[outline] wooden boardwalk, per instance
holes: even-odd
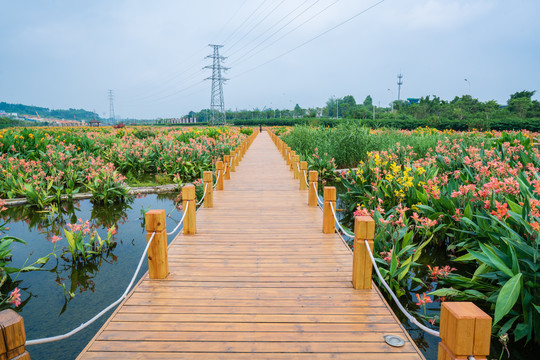
[[[298,191],[298,184],[268,135],[262,132],[255,140],[237,169],[225,183],[225,190],[214,192],[214,208],[200,208],[197,214],[197,235],[178,235],[169,248],[169,277],[164,280],[149,280],[147,274],[80,355],[78,359],[351,359],[424,359],[377,290],[353,290],[351,283],[352,254],[337,234],[322,234],[322,213],[319,207],[307,207],[307,191]],[[400,335],[407,343],[399,349],[384,343],[383,335]]]

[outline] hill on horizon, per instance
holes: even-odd
[[[0,111],[3,111],[7,113],[16,113],[20,116],[25,115],[36,116],[36,114],[43,118],[50,118],[71,120],[75,119],[78,120],[87,120],[98,119],[100,118],[98,114],[93,112],[82,109],[51,109],[42,107],[20,104],[12,104],[4,102],[0,102]]]

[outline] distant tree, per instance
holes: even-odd
[[[304,116],[305,112],[305,109],[302,109],[297,103],[294,109],[294,116],[296,117],[300,117]]]
[[[534,95],[536,91],[528,91],[524,90],[510,95],[510,99],[508,101],[508,111],[516,114],[520,117],[523,118],[527,117],[527,113],[529,109],[533,108],[533,103],[531,99],[533,95]]]
[[[484,109],[486,114],[486,119],[489,120],[489,118],[490,114],[494,114],[500,107],[500,105],[494,100],[489,100],[491,101],[487,101],[484,105]]]
[[[370,109],[373,105],[373,101],[371,96],[369,94],[365,99],[363,103],[363,106]]]
[[[527,91],[525,90],[523,91],[517,92],[513,94],[510,95],[510,100],[509,98],[508,103],[509,105],[511,101],[520,98],[528,98],[530,101],[532,97],[536,92],[536,90],[531,91]]]

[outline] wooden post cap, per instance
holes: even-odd
[[[25,349],[26,338],[23,317],[11,309],[7,309],[0,312],[0,324],[2,333],[0,337],[0,358],[4,359],[31,359]]]
[[[373,219],[369,216],[355,216],[354,233],[356,238],[364,240],[373,240],[375,232],[375,223]]]
[[[324,201],[336,201],[336,188],[331,186],[325,186],[323,190]]]
[[[160,232],[165,230],[166,224],[165,220],[166,218],[166,213],[164,209],[159,210],[150,210],[145,213],[145,220],[146,228],[147,232]]]
[[[310,170],[308,174],[309,174],[309,179],[310,183],[319,181],[318,180],[318,172],[314,170]]]
[[[203,182],[213,182],[213,175],[212,171],[204,171],[203,174]]]
[[[188,201],[195,200],[195,186],[192,184],[187,184],[182,187],[182,200],[184,201]]]
[[[223,166],[223,161],[219,160],[221,161],[217,161],[216,164],[216,169],[219,170],[223,170],[224,164]]]
[[[307,161],[300,161],[300,169],[303,170],[307,170]]]
[[[489,356],[492,318],[471,302],[443,302],[441,307],[440,330],[441,341],[439,344],[439,359],[465,358],[470,355],[477,357],[484,357]]]

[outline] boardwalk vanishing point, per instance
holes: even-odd
[[[195,235],[177,235],[168,248],[169,275],[163,280],[149,279],[146,274],[83,351],[77,359],[385,359],[424,359],[420,352],[377,289],[354,290],[351,282],[352,252],[337,234],[323,234],[322,229],[322,213],[319,207],[307,206],[307,190],[299,190],[299,185],[267,133],[260,133],[222,191],[213,192],[213,208],[200,208],[196,215],[197,231]],[[397,335],[406,342],[403,347],[392,347],[385,342],[384,335]]]

